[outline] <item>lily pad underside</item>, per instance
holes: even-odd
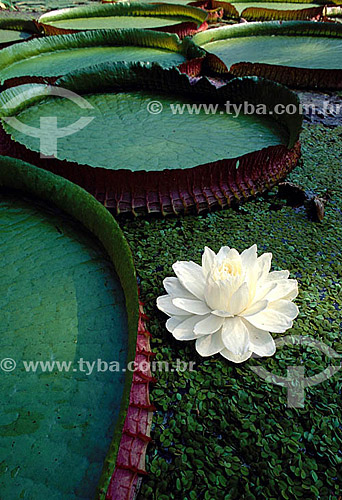
[[[207,28],[206,18],[207,14],[202,10],[194,7],[183,5],[162,3],[156,4],[123,1],[117,3],[78,7],[53,11],[42,15],[38,20],[40,27],[46,35],[51,35],[71,33],[88,30],[103,29],[137,28],[154,30],[175,33],[182,37],[193,34]]]
[[[176,66],[187,60],[203,56],[205,52],[189,40],[182,43],[177,35],[137,29],[123,29],[121,30],[97,30],[65,35],[59,35],[37,39],[20,46],[16,45],[8,47],[1,52],[0,69],[0,83],[9,86],[30,82],[43,83],[48,76],[50,84],[58,77],[68,73],[71,67],[75,70],[96,64],[121,61],[130,62],[157,62],[164,67]]]
[[[292,104],[298,108],[298,102],[294,94],[282,86],[255,78],[235,79],[218,90],[204,77],[194,85],[189,77],[175,69],[164,69],[157,65],[119,64],[96,66],[71,73],[56,81],[56,87],[70,90],[84,97],[90,109],[79,108],[72,100],[51,95],[52,87],[31,84],[8,89],[1,94],[0,101],[3,115],[0,153],[21,158],[30,158],[31,162],[68,178],[84,187],[115,213],[129,212],[138,213],[154,212],[179,213],[185,211],[201,211],[242,201],[268,189],[280,180],[295,166],[299,154],[298,137],[302,121],[299,113],[278,115],[277,120],[268,113],[276,103]],[[54,153],[50,150],[49,137],[56,135],[45,121],[43,129],[46,139],[30,137],[32,129],[39,128],[42,116],[57,116],[59,127],[64,127],[88,117],[87,125],[78,132],[58,140],[58,147]],[[240,104],[247,100],[255,105],[262,103],[264,116],[249,114],[226,112],[225,102]],[[216,112],[211,112],[203,108],[191,113],[191,107],[199,103],[217,105]],[[47,155],[55,154],[56,158],[41,158],[39,154],[41,150]],[[190,104],[190,112],[177,112],[177,106],[184,110]],[[22,123],[21,127],[11,125],[14,119]]]
[[[136,278],[131,253],[119,226],[107,210],[83,189],[58,176],[12,158],[0,157],[0,196],[2,308],[6,313],[1,326],[1,340],[3,353],[17,362],[16,369],[3,374],[1,378],[2,394],[12,394],[3,403],[0,430],[2,475],[0,479],[1,499],[6,500],[23,497],[62,500],[66,498],[104,500],[115,467],[130,395],[132,372],[93,370],[91,374],[78,360],[118,362],[122,368],[135,357],[139,312]],[[65,362],[65,369],[58,369],[58,364],[49,368],[36,365],[36,369],[25,370],[24,362]]]
[[[294,88],[331,89],[342,89],[342,25],[334,23],[321,23],[306,21],[275,21],[260,23],[249,23],[242,25],[235,25],[211,30],[208,35],[199,33],[192,38],[194,42],[221,60],[221,65],[216,62],[215,70],[223,74],[228,71],[229,76],[248,76],[253,75],[263,77]]]

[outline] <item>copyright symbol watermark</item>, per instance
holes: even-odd
[[[11,358],[5,358],[1,360],[0,365],[0,369],[5,372],[10,372],[16,369],[16,361]]]
[[[157,101],[150,101],[147,105],[147,111],[151,114],[155,115],[160,114],[163,110],[163,106],[161,102]]]
[[[82,116],[77,121],[70,125],[63,127],[58,127],[58,116],[40,116],[40,127],[32,127],[18,120],[15,116],[11,116],[10,110],[16,107],[19,98],[22,104],[32,98],[32,89],[26,89],[8,101],[0,110],[0,115],[3,114],[2,118],[9,126],[22,133],[30,137],[38,138],[40,141],[40,158],[53,158],[57,157],[57,145],[58,139],[72,135],[80,131],[93,121],[96,116]],[[80,109],[94,109],[94,107],[85,99],[79,95],[67,89],[45,85],[37,85],[34,97],[56,97],[63,98],[73,101]]]

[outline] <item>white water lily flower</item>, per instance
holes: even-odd
[[[167,294],[157,298],[157,307],[170,317],[166,323],[166,327],[177,340],[196,340],[196,350],[202,356],[209,356],[219,353],[229,360],[238,363],[245,361],[254,353],[260,356],[272,356],[276,351],[275,343],[270,333],[283,333],[291,327],[298,314],[298,308],[292,301],[298,294],[297,280],[289,279],[289,271],[270,271],[272,254],[267,252],[257,257],[257,245],[253,246],[239,254],[237,250],[224,246],[216,255],[210,248],[206,247],[202,257],[202,266],[190,261],[178,261],[172,266],[177,277],[167,277],[163,283]]]

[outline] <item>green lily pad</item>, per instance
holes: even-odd
[[[204,52],[189,41],[185,44],[180,41],[177,35],[144,30],[129,29],[131,30],[100,30],[42,38],[30,41],[23,46],[12,46],[2,50],[0,65],[0,80],[2,84],[7,79],[26,76],[45,77],[61,76],[70,71],[70,66],[74,69],[80,69],[95,64],[120,61],[132,62],[136,61],[157,62],[164,67],[179,65],[189,58],[202,56]]]
[[[7,370],[4,364],[0,381],[2,394],[11,395],[3,400],[0,424],[1,499],[8,500],[15,498],[50,498],[56,500],[102,498],[112,474],[127,407],[132,375],[121,371],[127,362],[134,359],[138,313],[137,289],[131,255],[120,229],[110,214],[84,190],[62,178],[15,160],[3,157],[0,161],[0,222],[2,238],[1,252],[1,308],[4,314],[0,329],[3,358],[10,358],[16,362],[16,369]],[[105,363],[120,362],[120,371],[105,371]],[[87,360],[95,364],[92,372],[84,365]],[[59,370],[56,362],[65,363],[64,369]],[[47,361],[51,365],[38,365]]]

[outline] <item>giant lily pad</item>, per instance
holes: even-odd
[[[220,58],[230,73],[236,76],[255,75],[271,79],[280,83],[299,88],[306,88],[335,89],[342,88],[342,28],[340,24],[290,21],[282,22],[251,23],[220,28],[211,31],[207,34],[198,34],[193,39],[198,45]]]
[[[185,30],[185,34],[195,33],[200,27],[205,22],[207,15],[203,10],[187,6],[163,3],[157,4],[153,4],[134,2],[130,3],[124,1],[119,3],[79,7],[58,10],[47,13],[41,16],[39,20],[46,34],[55,34],[87,30],[102,29],[135,28],[154,29],[154,30],[174,32],[181,34]]]
[[[56,82],[57,87],[82,94],[88,104],[79,108],[71,99],[50,95],[58,93],[55,87],[34,84],[20,86],[4,91],[0,99],[3,126],[6,132],[2,137],[2,152],[30,159],[35,163],[78,182],[114,211],[149,211],[178,212],[190,209],[204,210],[214,206],[223,206],[265,190],[286,174],[295,164],[298,154],[296,143],[301,123],[299,112],[284,113],[276,118],[268,112],[276,102],[298,105],[296,96],[284,87],[254,78],[236,79],[217,90],[206,78],[193,85],[188,76],[175,69],[163,69],[157,65],[106,64],[71,73]],[[48,142],[57,135],[46,124],[40,129],[41,120],[44,116],[57,118],[58,127],[68,126],[82,119],[89,123],[76,133],[60,139],[55,151],[41,147],[40,139],[31,132],[36,126]],[[226,113],[224,105],[227,101],[241,104],[247,100],[255,104],[263,103],[265,116],[240,113],[237,117]],[[218,110],[213,114],[202,108],[195,112],[176,112],[172,106],[195,105],[199,102],[216,105]],[[57,159],[40,159],[39,150],[46,155],[55,154]]]
[[[13,359],[17,366],[2,363],[1,390],[9,398],[3,398],[0,429],[1,469],[0,486],[2,499],[24,498],[79,499],[104,498],[114,468],[127,407],[133,373],[121,371],[122,367],[134,359],[139,315],[136,281],[132,258],[127,244],[116,222],[106,209],[84,190],[64,179],[20,161],[2,157],[0,161],[0,178],[1,270],[2,282],[1,307],[4,313],[1,325],[1,341],[3,357]],[[120,371],[104,371],[105,363],[120,362]],[[96,364],[92,374],[78,361],[82,359]],[[32,370],[25,368],[24,362],[31,362]],[[58,369],[57,362],[64,363],[65,369]],[[101,358],[102,370],[96,367]],[[50,363],[43,368],[39,361]]]
[[[204,51],[196,46],[190,41],[182,43],[177,35],[144,30],[127,29],[129,30],[98,30],[65,35],[59,35],[32,40],[23,46],[12,46],[2,50],[0,65],[0,80],[2,84],[9,79],[27,77],[47,77],[60,76],[69,72],[71,66],[76,70],[84,67],[103,62],[124,61],[128,62],[135,61],[158,62],[164,67],[168,67],[181,64],[187,59],[203,56]]]

